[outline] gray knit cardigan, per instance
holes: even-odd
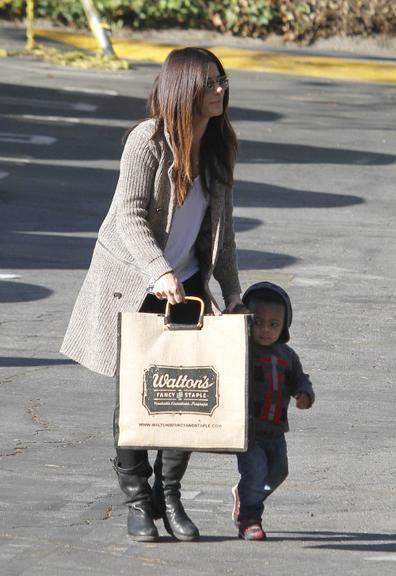
[[[154,120],[148,120],[139,124],[129,135],[121,158],[119,179],[111,205],[99,231],[90,266],[76,301],[61,349],[62,353],[95,372],[111,377],[116,373],[117,351],[117,318],[120,311],[138,311],[146,296],[148,286],[165,273],[171,271],[171,267],[164,257],[163,251],[167,241],[177,203],[173,178],[173,154],[166,137],[162,139],[152,139],[155,126]],[[232,214],[232,191],[213,178],[210,183],[210,206],[204,218],[196,244],[197,253],[206,291],[214,313],[219,309],[209,289],[209,281],[212,275],[219,282],[224,300],[230,295],[241,291],[238,276]]]

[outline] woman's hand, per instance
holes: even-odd
[[[185,302],[185,292],[182,283],[178,279],[173,272],[168,272],[159,278],[154,284],[152,292],[159,299],[166,299],[173,305],[179,303]]]
[[[239,294],[232,294],[227,298],[226,303],[226,308],[224,312],[225,313],[233,313],[236,308],[238,309],[238,313],[249,313],[249,311],[245,306],[242,301]]]

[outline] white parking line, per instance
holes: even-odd
[[[91,94],[99,95],[114,96],[118,96],[119,93],[115,90],[92,89],[90,88],[81,88],[69,86],[63,86],[65,87],[61,87],[58,89],[63,90],[69,92],[75,92]]]
[[[0,163],[4,163],[6,164],[10,163],[17,164],[27,164],[31,163],[32,158],[28,157],[12,157],[0,156]]]
[[[13,274],[0,274],[0,280],[10,280],[17,279],[21,278],[21,276]]]
[[[31,120],[41,122],[51,122],[68,123],[77,124],[81,122],[81,119],[72,117],[62,116],[43,116],[37,115],[23,114],[22,117],[27,120]]]
[[[38,145],[50,145],[54,144],[57,140],[56,138],[47,136],[39,135],[32,135],[16,133],[8,132],[0,132],[0,142],[15,143],[19,144]]]
[[[77,103],[56,100],[58,101],[31,98],[9,97],[0,97],[0,104],[4,104],[14,106],[31,106],[39,108],[52,109],[58,109],[75,110],[83,112],[95,112],[98,106],[82,102],[75,102]]]
[[[95,76],[95,80],[102,79],[108,81],[110,77],[113,80],[130,82],[130,80],[135,74],[134,70],[120,72],[112,71],[107,71],[101,72],[98,70],[86,70],[82,71],[75,68],[59,68],[45,63],[37,62],[35,67],[18,64],[14,62],[9,62],[3,59],[2,64],[2,68],[12,71],[23,71],[26,76],[28,72],[31,75],[41,75],[47,77],[50,70],[54,78],[68,77],[69,78],[79,78],[86,80],[87,76],[91,77]]]
[[[83,125],[104,126],[109,128],[112,127],[121,127],[124,131],[127,127],[125,120],[121,120],[114,118],[108,119],[110,118],[86,117],[78,118],[70,116],[48,116],[32,114],[4,114],[5,117],[12,119],[16,119],[20,120],[21,116],[25,120],[40,123],[47,123],[56,122],[60,124],[69,124],[73,125],[78,124]]]
[[[48,237],[50,236],[59,237],[82,238],[97,239],[97,232],[84,232],[80,231],[76,232],[47,231],[27,230],[15,230],[14,233],[16,234],[29,235],[44,236]]]
[[[383,562],[396,561],[396,554],[392,553],[391,553],[387,555],[382,555],[366,557],[365,560],[370,561],[379,561]]]
[[[105,160],[101,159],[89,160],[88,161],[83,159],[79,160],[66,160],[57,158],[55,159],[24,157],[0,157],[0,164],[8,164],[10,163],[18,165],[28,165],[60,166],[63,168],[68,168],[72,167],[89,169],[117,171],[119,168],[119,162],[116,160]]]

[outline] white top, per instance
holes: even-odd
[[[199,264],[195,252],[195,244],[209,201],[202,188],[199,175],[194,180],[190,190],[182,206],[177,206],[173,218],[171,228],[164,253],[166,259],[172,267],[176,276],[182,282],[189,278],[199,270]]]

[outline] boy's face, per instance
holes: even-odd
[[[285,318],[285,306],[279,303],[267,302],[256,302],[250,307],[250,311],[254,314],[253,337],[254,342],[262,346],[269,346],[275,343],[279,338],[283,329]]]

